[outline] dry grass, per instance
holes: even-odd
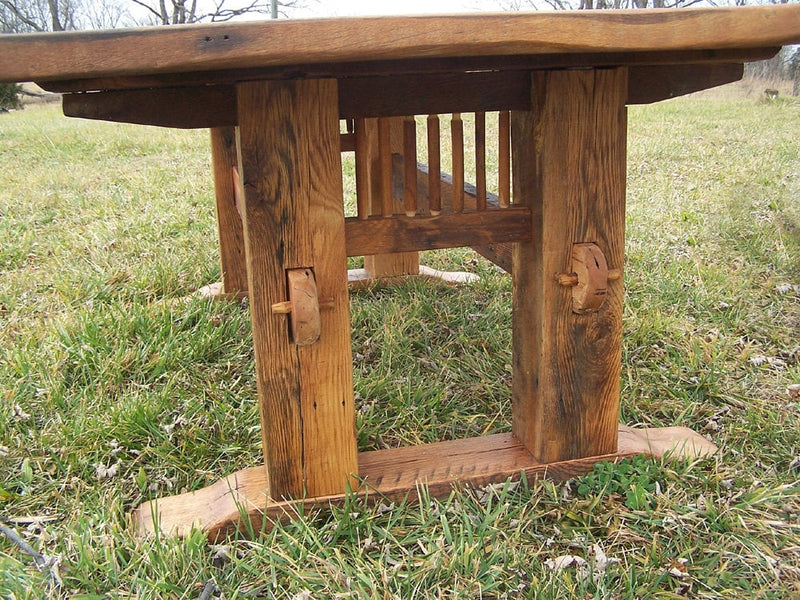
[[[524,484],[477,493],[457,492],[445,500],[366,507],[356,500],[341,509],[304,516],[253,540],[235,539],[223,547],[209,547],[201,534],[182,541],[160,538],[143,542],[131,536],[125,514],[143,500],[203,486],[261,459],[248,318],[245,306],[179,299],[218,278],[206,134],[64,120],[50,107],[0,116],[0,392],[0,500],[3,516],[38,552],[62,558],[63,595],[75,598],[196,598],[211,579],[227,598],[796,598],[800,593],[800,400],[787,395],[788,385],[800,383],[800,107],[793,101],[766,103],[741,98],[734,100],[685,99],[631,109],[623,403],[623,421],[651,425],[686,425],[710,435],[722,448],[718,458],[695,463],[637,460],[621,468],[602,467],[570,485]],[[449,287],[416,281],[352,293],[360,447],[423,442],[508,428],[510,280],[467,250],[426,255],[433,266],[472,270],[482,276],[475,286]],[[0,598],[40,598],[53,591],[26,555],[0,538]]]

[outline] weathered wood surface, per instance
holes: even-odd
[[[643,454],[661,458],[667,454],[692,457],[713,455],[717,447],[686,427],[635,429],[619,425],[618,452],[609,455],[566,461],[545,465],[537,462],[518,440],[508,434],[503,434],[410,447],[359,453],[359,479],[363,482],[357,493],[377,501],[402,500],[407,496],[416,500],[420,485],[424,485],[431,496],[446,497],[455,486],[475,488],[517,479],[524,473],[528,479],[543,478],[562,480],[585,474],[596,462]],[[140,535],[153,534],[157,523],[162,532],[185,537],[194,527],[205,531],[211,540],[218,540],[240,529],[249,532],[242,522],[242,512],[247,515],[256,533],[273,521],[290,519],[311,509],[326,508],[333,504],[341,505],[345,500],[344,493],[295,502],[276,502],[268,498],[266,470],[262,467],[254,467],[237,472],[201,490],[142,504],[132,514],[135,527]]]
[[[532,210],[532,241],[513,246],[513,348],[512,413],[514,433],[540,462],[551,462],[612,453],[616,451],[621,363],[623,281],[609,282],[607,297],[600,311],[581,316],[572,312],[571,288],[561,287],[554,274],[571,271],[573,243],[594,242],[601,248],[610,268],[621,268],[624,259],[627,72],[622,68],[534,73],[532,88],[532,111],[512,113],[512,130],[514,203]]]
[[[744,65],[740,63],[721,63],[719,64],[659,65],[650,65],[630,68],[627,104],[647,104],[711,88],[740,80],[744,73]]]
[[[454,113],[451,118],[450,129],[451,133],[452,171],[452,199],[451,204],[453,213],[461,213],[464,209],[464,200],[463,193],[465,181],[464,146],[463,121],[459,113]]]
[[[211,129],[211,148],[217,216],[223,295],[238,294],[247,290],[247,278],[243,226],[237,204],[239,181],[234,175],[238,166],[235,129],[231,127]]]
[[[784,6],[635,11],[583,11],[552,13],[469,14],[446,16],[391,17],[213,24],[127,30],[0,37],[0,78],[4,81],[38,81],[218,71],[276,66],[382,60],[515,55],[583,55],[588,66],[594,53],[663,52],[780,46],[800,41],[800,6],[788,4]]]
[[[365,188],[361,192],[366,193],[370,214],[374,216],[381,215],[387,216],[405,212],[401,191],[396,193],[393,184],[393,160],[396,156],[402,162],[404,132],[403,119],[399,117],[363,120],[367,127],[374,126],[378,133],[370,137],[374,145],[366,145],[366,161],[373,165],[369,171],[371,175]],[[364,254],[364,269],[372,279],[376,279],[419,274],[419,252],[383,252],[375,254],[366,249],[352,256]],[[385,138],[382,139],[380,133],[383,128]]]
[[[52,81],[40,81],[39,85],[48,91],[62,93],[105,90],[151,89],[233,84],[237,82],[270,79],[323,78],[384,77],[388,75],[406,75],[460,73],[495,71],[499,72],[573,68],[585,67],[590,64],[596,67],[613,67],[624,64],[635,70],[638,66],[686,64],[730,64],[769,59],[779,51],[780,45],[756,48],[698,49],[667,52],[617,52],[582,54],[538,55],[515,55],[375,61],[364,60],[351,62],[304,65],[288,65],[273,67],[161,74],[157,73],[126,76],[88,78]]]
[[[65,94],[62,99],[62,108],[65,115],[71,117],[178,128],[211,128],[233,126],[237,124],[235,87],[230,85],[220,86],[186,87],[132,90],[115,90],[85,94]]]
[[[531,214],[527,206],[476,212],[409,217],[397,214],[394,218],[372,217],[367,221],[356,218],[347,218],[345,226],[345,232],[348,257],[352,256],[440,249],[488,244],[498,242],[529,241],[531,233],[530,225]]]
[[[500,110],[528,110],[530,106],[530,71],[498,71],[472,73],[404,74],[375,77],[353,77],[339,79],[339,118],[354,118],[434,113],[473,112]],[[91,119],[180,128],[198,128],[231,126],[237,123],[235,89],[233,85],[173,87],[136,90],[115,90],[85,94],[66,94],[63,98],[63,111],[66,116]],[[628,104],[646,104],[742,79],[743,63],[721,64],[658,65],[638,66],[629,68]],[[342,151],[353,150],[350,137],[345,134],[342,138]]]
[[[506,110],[498,112],[498,202],[499,206],[505,208],[509,206],[511,198],[511,159],[510,136],[510,112]]]
[[[512,248],[513,242],[501,242],[497,240],[486,243],[480,241],[476,238],[467,238],[462,236],[459,240],[467,242],[471,248],[509,273],[512,271]],[[439,207],[444,209],[445,214],[452,212],[453,208],[453,179],[451,175],[439,172],[438,184]],[[418,196],[421,202],[430,201],[432,215],[434,203],[430,197],[432,175],[429,165],[417,164],[417,178]],[[477,190],[472,184],[464,183],[463,200],[464,206],[469,212],[477,209]],[[486,205],[494,209],[501,207],[501,199],[493,194],[486,192]],[[395,190],[399,187],[399,173],[401,162],[400,157],[394,157],[394,168]]]
[[[502,72],[469,72],[402,74],[388,73],[384,76],[343,78],[340,82],[340,114],[343,118],[354,117],[401,116],[421,114],[488,111],[504,109],[525,109],[529,107],[530,71],[519,70]]]
[[[339,129],[335,81],[295,81],[242,83],[238,90],[240,171],[245,199],[244,223],[250,306],[264,450],[271,495],[275,498],[313,496],[344,492],[351,474],[357,473],[349,306],[346,278]],[[286,315],[272,314],[271,305],[288,300],[286,269],[309,268],[315,273],[318,297],[333,300],[333,306],[322,314],[319,342],[299,347],[291,342]]]
[[[479,112],[474,114],[475,126],[474,134],[475,156],[475,178],[476,200],[476,207],[478,211],[486,210],[487,202],[486,171],[486,117],[484,112]]]

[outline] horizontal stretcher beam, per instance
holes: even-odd
[[[510,207],[510,208],[432,216],[415,216],[395,215],[391,217],[371,217],[367,219],[347,218],[345,222],[346,252],[348,256],[356,256],[440,249],[498,243],[531,241],[531,213],[527,207]]]
[[[527,110],[530,106],[530,70],[435,74],[407,74],[384,76],[343,78],[339,80],[339,113],[341,118],[392,116],[456,112],[488,112],[498,110]],[[91,119],[180,128],[207,128],[237,125],[235,85],[200,85],[133,90],[119,90],[66,94],[63,98],[63,109],[66,116]],[[712,63],[706,64],[634,66],[629,68],[628,104],[646,104],[739,80],[743,73],[743,63]]]

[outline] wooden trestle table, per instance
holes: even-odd
[[[134,523],[144,533],[157,527],[180,534],[197,525],[216,538],[235,529],[248,514],[255,526],[293,511],[297,502],[318,505],[342,500],[349,491],[394,498],[415,494],[420,482],[434,495],[448,494],[455,482],[472,487],[526,475],[566,478],[588,471],[594,463],[642,452],[705,451],[704,438],[684,428],[636,430],[619,425],[626,173],[626,105],[656,101],[740,79],[745,61],[770,58],[785,44],[800,42],[800,4],[749,8],[484,14],[233,23],[116,31],[0,36],[0,81],[35,81],[46,89],[63,93],[63,113],[70,116],[173,127],[211,128],[224,289],[249,294],[265,464],[234,473],[205,489],[144,504],[134,511]],[[360,453],[356,444],[346,256],[379,255],[453,246],[493,247],[513,269],[513,342],[512,433]],[[510,110],[513,201],[484,209],[420,206],[405,214],[343,216],[340,120],[355,121],[355,149],[390,145],[374,118]],[[386,186],[384,152],[357,158],[360,209]]]

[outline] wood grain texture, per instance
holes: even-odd
[[[62,103],[63,112],[66,116],[90,119],[179,128],[209,128],[235,126],[237,122],[235,90],[233,86],[214,86],[166,88],[155,90],[113,90],[88,94],[67,94],[63,96]]]
[[[743,77],[745,66],[741,63],[723,63],[719,64],[661,65],[635,67],[629,70],[629,86],[627,100],[627,104],[647,104],[738,81]]]
[[[526,241],[530,239],[530,210],[526,207],[517,207],[500,210],[496,209],[483,211],[409,217],[400,214],[393,218],[373,217],[366,221],[355,218],[347,218],[345,226],[347,254],[351,256],[439,249],[487,244],[499,242]]]
[[[503,434],[417,446],[360,453],[358,459],[360,477],[363,483],[357,492],[368,501],[417,500],[422,485],[429,496],[446,498],[455,487],[476,488],[518,479],[524,472],[529,481],[542,478],[559,481],[585,474],[599,461],[615,461],[639,454],[660,458],[666,455],[693,457],[712,455],[717,447],[686,427],[635,429],[619,425],[618,451],[614,454],[546,464],[538,463],[513,435]],[[265,495],[266,477],[263,466],[239,471],[201,490],[142,504],[133,513],[133,525],[141,536],[151,535],[158,528],[169,535],[186,536],[195,528],[205,531],[213,542],[239,531],[245,534],[268,529],[272,522],[291,520],[296,515],[345,503],[345,494],[305,499],[299,502],[275,502]],[[249,526],[242,523],[242,512],[250,520]]]
[[[312,270],[308,268],[287,269],[286,274],[290,322],[290,332],[293,342],[297,345],[304,346],[316,343],[319,339],[321,331],[320,312],[320,300],[318,296],[314,274]],[[272,308],[273,313],[280,312],[275,310],[276,304]]]
[[[378,77],[353,77],[340,79],[339,113],[341,118],[368,116],[378,117],[425,113],[474,112],[496,110],[528,110],[530,106],[530,71],[507,70],[475,73],[395,74]],[[66,116],[91,119],[181,128],[208,128],[235,125],[237,121],[234,85],[196,85],[192,87],[168,87],[138,90],[114,90],[84,94],[66,94],[63,99],[63,111]],[[641,104],[659,101],[738,80],[743,74],[743,63],[714,63],[634,66],[630,68],[628,104]],[[348,145],[351,138],[343,135],[342,151],[354,149]]]
[[[378,120],[378,157],[380,168],[379,172],[380,174],[380,214],[385,217],[391,217],[394,213],[394,205],[391,182],[392,172],[392,151],[391,120],[388,118],[382,118]],[[395,136],[395,143],[397,143],[397,136]]]
[[[438,114],[430,114],[427,118],[427,128],[426,132],[427,140],[428,166],[428,201],[430,213],[435,216],[441,213],[441,155],[440,132],[440,122]]]
[[[378,120],[378,124],[383,122],[387,129],[388,151],[380,149],[380,139],[377,146],[372,151],[372,160],[381,166],[373,168],[374,175],[370,182],[371,215],[382,215],[387,211],[391,214],[404,213],[402,193],[402,184],[396,189],[393,184],[394,159],[398,159],[402,165],[403,143],[403,119],[399,117],[391,117]],[[419,271],[419,252],[397,252],[395,253],[370,254],[364,255],[364,268],[371,279],[378,279],[409,275],[417,275]],[[383,164],[384,157],[389,160]]]
[[[235,294],[247,291],[247,275],[243,226],[236,202],[238,181],[234,178],[234,170],[238,168],[235,127],[230,127],[210,129],[213,170],[222,281],[222,294]]]
[[[478,112],[474,114],[475,124],[475,172],[476,204],[477,210],[482,211],[486,209],[486,196],[487,192],[486,185],[486,117],[484,112]]]
[[[451,128],[452,170],[452,211],[458,214],[464,210],[464,196],[463,191],[465,180],[464,151],[463,126],[463,122],[459,113],[453,113],[451,120]]]
[[[633,11],[585,11],[545,13],[469,14],[446,16],[393,17],[234,23],[93,32],[0,36],[0,78],[4,81],[39,81],[161,73],[176,73],[354,61],[487,56],[520,54],[553,55],[621,52],[745,48],[784,45],[800,41],[800,6],[788,4],[783,6]]]
[[[468,246],[510,274],[512,270],[512,250],[513,242],[500,242],[496,241],[484,244],[472,239]],[[426,200],[430,203],[430,214],[434,216],[434,203],[430,195],[432,176],[432,170],[429,165],[417,164],[417,175],[418,197],[423,204]],[[449,174],[439,171],[438,186],[439,204],[445,214],[452,213],[453,209],[453,178]],[[463,202],[467,210],[474,211],[477,207],[477,190],[472,184],[464,183]],[[487,192],[486,197],[486,205],[495,209],[500,207],[500,198]],[[399,157],[395,157],[394,164],[395,181],[399,178],[398,174],[401,164]]]
[[[240,119],[239,138],[240,170],[245,197],[244,223],[250,299],[262,433],[271,494],[276,499],[342,492],[356,469],[356,456],[348,291],[346,287],[346,266],[338,117],[336,107],[336,82],[312,80],[293,82],[258,82],[239,85],[237,92]],[[319,297],[333,300],[333,307],[323,312],[319,342],[306,346],[292,344],[285,315],[271,313],[271,305],[287,300],[286,269],[313,268]]]
[[[526,71],[536,70],[629,65],[633,68],[639,65],[654,65],[739,63],[772,58],[780,50],[779,46],[715,49],[696,49],[668,51],[610,52],[593,52],[589,54],[558,54],[478,56],[383,60],[364,60],[341,63],[292,64],[269,67],[199,71],[182,73],[153,73],[122,76],[51,80],[37,82],[48,91],[64,93],[105,90],[152,89],[182,87],[200,88],[210,85],[232,85],[240,81],[297,79],[302,78],[330,78],[345,79],[357,77],[379,77],[427,74]]]
[[[343,118],[358,117],[398,116],[460,112],[492,111],[502,109],[528,109],[530,100],[530,71],[457,72],[445,73],[398,74],[390,73],[376,77],[352,77],[343,79],[340,85],[340,114]]]
[[[510,141],[510,112],[505,110],[498,113],[498,189],[499,205],[504,208],[510,206],[511,192],[511,172]]]
[[[417,187],[416,183],[417,155],[416,122],[414,117],[405,117],[403,120],[403,152],[404,174],[404,184],[403,201],[406,216],[411,217],[415,216],[417,212]]]
[[[623,280],[609,282],[605,305],[598,312],[580,316],[572,312],[571,289],[559,286],[554,274],[571,270],[573,243],[595,242],[606,257],[610,269],[622,268],[624,258],[627,70],[622,68],[534,73],[532,88],[532,111],[512,113],[512,142],[514,203],[532,210],[532,243],[515,244],[513,258],[513,362],[512,409],[514,433],[540,462],[550,462],[611,453],[616,450],[621,360]]]
[[[511,71],[421,74],[400,74],[377,77],[356,77],[341,79],[339,103],[340,118],[399,116],[422,113],[481,112],[496,110],[525,110],[530,108],[530,72]],[[236,108],[235,89],[233,85],[204,85],[155,89],[117,90],[88,94],[68,94],[63,99],[63,111],[66,116],[90,119],[181,128],[198,128],[231,126],[236,124]],[[740,80],[744,71],[741,63],[661,65],[633,67],[630,71],[629,104],[645,104]]]
[[[366,219],[370,216],[372,203],[374,170],[376,169],[375,159],[378,145],[378,130],[377,119],[360,118],[355,120],[355,154],[354,159],[355,165],[356,187],[357,217],[361,219]]]

